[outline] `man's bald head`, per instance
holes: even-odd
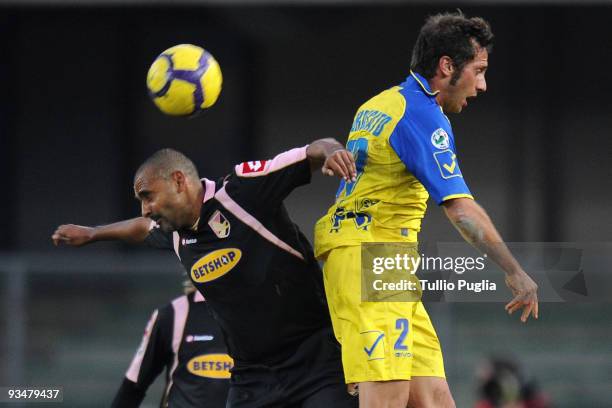
[[[136,172],[134,180],[134,191],[137,198],[141,203],[142,216],[150,218],[157,222],[164,231],[168,232],[193,226],[199,217],[204,191],[197,170],[191,160],[181,153],[172,149],[163,149],[156,152],[143,163]]]
[[[199,174],[194,164],[189,158],[179,151],[170,148],[166,148],[157,151],[144,162],[137,170],[134,178],[135,182],[146,170],[150,176],[166,180],[170,179],[172,174],[177,171],[181,171],[187,178],[193,181],[199,180]]]

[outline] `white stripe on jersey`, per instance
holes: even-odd
[[[174,310],[174,319],[172,345],[174,360],[169,375],[169,380],[165,391],[163,400],[166,401],[173,384],[173,375],[178,365],[178,352],[182,339],[189,309],[189,302],[187,296],[185,295],[172,301],[172,305]]]
[[[127,379],[135,383],[138,383],[138,378],[142,364],[145,353],[149,343],[152,329],[157,319],[158,314],[158,310],[155,310],[147,324],[141,343],[125,375]]]
[[[265,239],[277,246],[304,261],[304,258],[302,254],[280,239],[270,231],[254,217],[245,210],[226,193],[225,188],[225,184],[215,195],[215,199],[231,213],[255,231]]]

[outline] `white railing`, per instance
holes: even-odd
[[[23,384],[27,338],[28,304],[29,296],[33,295],[28,288],[28,277],[32,275],[55,273],[70,275],[85,274],[95,272],[97,276],[124,274],[132,276],[156,276],[167,275],[174,272],[177,278],[177,287],[183,269],[172,252],[150,251],[139,253],[80,250],[59,250],[54,252],[32,252],[0,253],[0,288],[4,288],[1,313],[5,322],[5,327],[0,328],[0,332],[4,338],[5,349],[3,353],[6,357],[2,363],[6,384]]]

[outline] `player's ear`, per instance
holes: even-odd
[[[455,67],[453,61],[450,57],[446,56],[442,56],[439,60],[438,65],[438,69],[441,74],[443,78],[449,77],[453,75]]]
[[[186,180],[185,176],[183,172],[179,170],[172,172],[171,177],[173,183],[176,187],[177,194],[178,193],[183,192],[186,188]]]

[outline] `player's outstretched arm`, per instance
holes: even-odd
[[[98,241],[119,240],[134,243],[143,242],[147,236],[150,228],[151,220],[143,217],[139,217],[110,224],[92,227],[71,224],[61,225],[56,229],[51,238],[56,246],[63,244],[77,247]]]
[[[324,175],[333,176],[337,176],[342,178],[347,181],[356,181],[356,177],[357,173],[354,158],[352,153],[344,148],[338,141],[332,138],[326,138],[317,140],[311,143],[308,147],[306,152],[311,166],[312,172],[320,168]]]
[[[484,253],[500,266],[506,274],[506,283],[513,293],[514,298],[504,307],[510,314],[517,310],[523,309],[521,321],[526,322],[530,314],[537,319],[538,311],[537,285],[524,271],[511,253],[483,208],[473,200],[466,198],[458,198],[446,201],[442,204],[445,212],[450,221],[458,230],[465,240]]]

